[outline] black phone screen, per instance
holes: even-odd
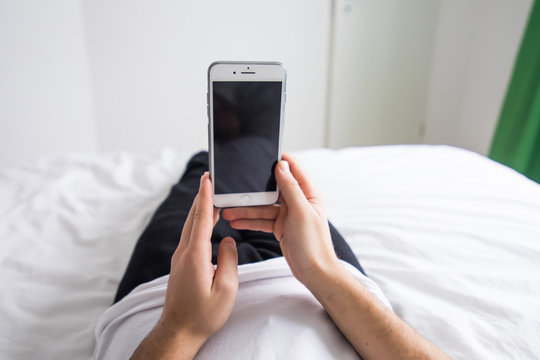
[[[280,126],[282,86],[282,81],[241,82],[216,81],[212,83],[213,96],[214,164],[214,194],[223,194],[276,191],[277,188],[273,171],[278,159]]]

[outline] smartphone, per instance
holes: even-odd
[[[208,71],[208,100],[209,167],[213,188],[213,201],[216,208],[264,205],[273,204],[278,200],[279,192],[274,175],[274,169],[281,156],[281,141],[283,133],[284,111],[286,96],[286,71],[283,65],[277,62],[215,62],[210,65]]]

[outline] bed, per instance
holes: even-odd
[[[381,286],[399,316],[455,359],[534,359],[540,355],[540,186],[510,169],[469,151],[448,146],[404,145],[350,148],[339,150],[315,149],[295,153],[323,193],[329,218],[347,239],[369,276]],[[91,359],[95,341],[93,332],[98,317],[110,304],[135,242],[154,210],[181,174],[190,154],[168,149],[153,155],[126,153],[104,154],[72,154],[0,169],[0,359]]]

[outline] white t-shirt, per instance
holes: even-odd
[[[283,257],[239,266],[239,288],[237,298],[230,317],[224,326],[207,341],[197,354],[196,359],[358,359],[357,354],[332,321],[315,297],[299,282],[295,279]],[[152,329],[162,313],[168,278],[168,275],[140,285],[119,302],[108,309],[100,318],[95,332],[97,343],[94,355],[94,359],[128,359],[140,343]],[[349,264],[343,262],[349,271],[376,297],[391,310],[391,305],[377,285]]]

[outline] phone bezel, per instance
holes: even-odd
[[[213,81],[278,81],[282,82],[280,114],[280,121],[278,141],[278,148],[277,161],[281,160],[282,149],[281,148],[284,120],[284,115],[286,95],[286,71],[284,66],[278,62],[222,62],[213,62],[208,69],[208,86],[207,101],[208,117],[209,167],[212,184],[214,190],[214,153],[213,100]],[[221,208],[232,207],[267,205],[275,203],[279,197],[279,189],[276,185],[276,191],[266,192],[235,193],[227,194],[215,194],[213,190],[213,200],[214,206]]]

